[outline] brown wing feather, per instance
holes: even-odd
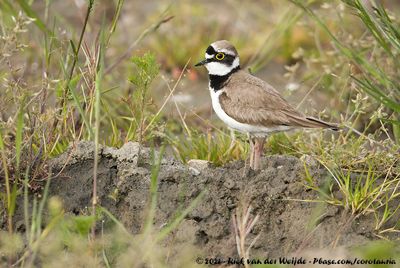
[[[243,71],[238,71],[232,75],[225,86],[224,91],[220,96],[219,100],[222,107],[227,114],[240,122],[255,125],[259,125],[267,127],[280,126],[286,126],[312,128],[337,128],[335,126],[313,118],[307,118],[297,111],[270,85],[262,80]]]

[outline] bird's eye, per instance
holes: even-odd
[[[224,53],[220,53],[222,52],[218,53],[217,53],[215,57],[217,60],[223,60],[225,56]]]

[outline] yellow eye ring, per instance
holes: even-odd
[[[223,60],[225,56],[224,53],[220,53],[222,52],[218,53],[217,53],[215,57],[217,60]]]

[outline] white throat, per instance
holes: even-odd
[[[207,68],[208,72],[210,75],[214,75],[223,76],[229,73],[235,68],[239,66],[239,57],[236,57],[231,66],[228,66],[222,63],[218,62],[211,62],[206,64],[205,67]]]

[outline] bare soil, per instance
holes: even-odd
[[[264,167],[260,172],[249,172],[244,176],[244,161],[233,162],[222,167],[215,167],[203,161],[193,161],[188,165],[184,165],[170,156],[163,156],[158,179],[158,202],[155,225],[161,227],[170,222],[178,212],[186,208],[204,190],[206,195],[167,240],[174,243],[190,244],[199,248],[205,256],[237,256],[231,217],[236,208],[251,204],[254,216],[259,213],[260,218],[249,236],[249,242],[256,234],[261,234],[251,251],[253,256],[277,257],[318,248],[346,247],[363,244],[376,238],[374,228],[374,216],[370,215],[354,218],[341,207],[329,205],[323,202],[312,202],[320,199],[316,192],[306,187],[304,177],[305,173],[304,162],[296,157],[277,155],[262,158]],[[98,188],[99,204],[110,211],[133,233],[140,232],[145,218],[149,200],[149,189],[152,163],[150,149],[142,147],[140,159],[138,158],[139,144],[129,142],[120,149],[101,147],[98,170]],[[94,147],[91,142],[79,142],[65,153],[52,161],[53,171],[56,177],[51,180],[50,195],[57,195],[62,199],[67,213],[87,214],[91,202],[92,188]],[[320,180],[322,186],[328,178],[327,174],[309,159],[308,166],[312,175]],[[15,219],[20,230],[24,229],[22,208],[17,208]]]

